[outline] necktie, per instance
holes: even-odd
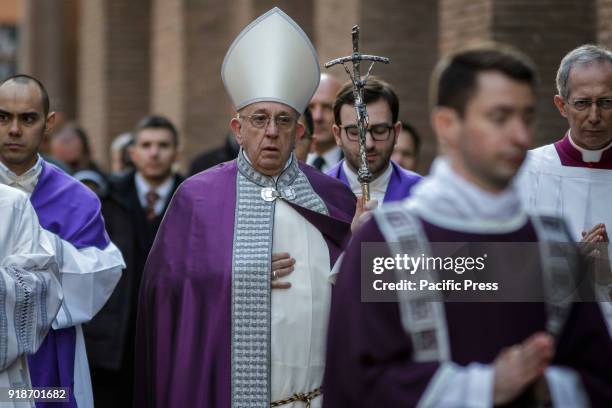
[[[153,220],[157,215],[155,209],[155,205],[159,199],[160,197],[158,193],[154,190],[150,190],[150,191],[146,193],[145,197],[146,199],[147,205],[145,209],[146,215],[148,220]]]
[[[313,162],[312,165],[317,169],[321,171],[323,167],[326,163],[324,158],[321,156],[317,156]]]

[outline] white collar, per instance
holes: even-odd
[[[387,167],[381,175],[369,183],[372,198],[377,197],[376,198],[381,204],[387,189],[393,170],[391,163],[389,162]],[[342,163],[342,169],[344,172],[349,183],[351,189],[355,195],[361,195],[361,185],[358,180],[357,175],[350,167],[345,159]]]
[[[612,142],[606,146],[601,149],[595,150],[591,150],[585,149],[579,146],[573,141],[571,133],[571,128],[568,132],[569,140],[572,146],[581,153],[583,162],[588,163],[596,163],[600,161],[603,153],[605,151],[612,147]]]
[[[18,189],[30,195],[34,190],[38,181],[39,176],[42,171],[42,159],[39,154],[37,160],[32,168],[31,168],[19,176],[12,171],[0,161],[0,183],[2,183]]]
[[[288,168],[291,163],[293,159],[294,155],[292,152],[289,158],[285,164],[283,169],[280,173],[275,176],[270,176],[276,181],[282,172]],[[244,150],[244,149],[241,148],[240,152],[249,164],[254,168],[252,162]]]
[[[414,187],[411,198],[404,201],[404,205],[413,210],[429,222],[445,228],[476,233],[505,233],[515,231],[523,226],[527,221],[527,215],[522,206],[517,192],[513,184],[501,193],[494,194],[484,190],[465,179],[454,171],[446,157],[439,157],[433,162],[430,174]]]
[[[163,207],[166,202],[174,184],[174,175],[172,174],[160,185],[156,188],[151,188],[140,172],[136,172],[135,177],[135,183],[140,203],[143,208],[146,208],[147,205],[146,194],[151,191],[155,191],[159,196],[157,203]],[[156,207],[156,213],[160,213]]]

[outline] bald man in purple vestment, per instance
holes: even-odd
[[[409,196],[413,186],[422,178],[418,174],[402,168],[390,159],[402,125],[398,120],[399,106],[399,100],[393,88],[387,83],[375,77],[370,77],[364,89],[364,101],[367,105],[369,121],[369,130],[366,135],[366,154],[369,166],[374,178],[370,184],[370,190],[371,198],[379,203],[398,201],[402,200]],[[337,145],[341,147],[344,154],[344,159],[327,171],[327,174],[342,181],[357,195],[361,195],[361,186],[357,177],[357,171],[360,167],[359,146],[358,138],[359,134],[354,106],[353,84],[348,82],[339,91],[333,106],[334,119],[335,123],[332,128]]]
[[[597,289],[609,330],[612,335],[612,275],[610,271],[610,254],[608,230],[612,225],[612,212],[609,208],[612,188],[612,51],[601,46],[585,45],[572,50],[562,59],[557,74],[557,85],[558,93],[554,98],[554,102],[560,113],[568,122],[569,129],[561,139],[554,143],[531,150],[518,181],[522,197],[528,209],[559,216],[567,220],[574,241],[599,244],[608,259],[597,271]]]
[[[561,219],[527,214],[512,183],[533,138],[536,100],[536,76],[533,64],[518,52],[500,45],[488,45],[460,51],[442,60],[432,75],[433,102],[432,125],[445,154],[435,160],[431,173],[416,186],[409,200],[381,208],[353,237],[342,262],[331,306],[324,385],[324,407],[477,407],[504,406],[607,407],[612,405],[612,347],[598,303],[550,303],[547,296],[540,302],[484,303],[442,302],[448,291],[431,295],[423,302],[409,292],[392,292],[397,302],[362,302],[361,262],[363,243],[386,242],[388,255],[395,257],[397,244],[412,256],[440,253],[432,244],[438,242],[474,243],[493,242],[504,244],[538,242],[536,262],[523,264],[545,292],[551,290],[552,282],[548,280],[552,256],[539,255],[554,237],[572,243]],[[510,262],[502,262],[494,272],[524,286],[533,282],[522,284]],[[556,271],[565,283],[569,273],[584,273],[566,266]]]
[[[60,281],[64,294],[63,302],[50,331],[36,353],[30,356],[28,362],[31,382],[34,387],[62,387],[68,389],[69,401],[62,406],[69,407],[93,407],[93,400],[89,371],[82,329],[81,325],[89,320],[99,311],[111,294],[121,274],[124,263],[120,252],[110,241],[106,233],[98,199],[87,187],[40,157],[38,150],[44,135],[50,132],[54,125],[55,113],[50,111],[49,98],[44,86],[35,78],[24,75],[18,75],[5,79],[0,85],[0,182],[21,190],[27,194],[43,228],[58,237],[62,253],[58,258]],[[39,401],[37,407],[53,406],[51,402]]]

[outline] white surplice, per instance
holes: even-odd
[[[331,295],[330,272],[330,259],[328,247],[320,231],[283,200],[277,200],[275,209],[273,237],[273,253],[287,252],[296,260],[293,272],[278,281],[291,283],[291,289],[272,289],[271,312],[271,395],[272,401],[285,399],[297,393],[307,393],[322,385],[325,362],[325,348]],[[312,408],[319,408],[322,404],[322,397],[318,397],[312,401]],[[301,408],[305,404],[301,402],[284,405],[288,408]]]
[[[554,215],[565,219],[572,236],[578,243],[582,238],[582,231],[589,230],[600,222],[605,224],[609,235],[612,231],[612,211],[610,205],[612,197],[612,170],[579,167],[563,166],[553,143],[530,151],[516,182],[522,199],[528,211],[549,215]],[[610,332],[612,335],[612,303],[609,298],[611,286],[597,285],[598,296],[602,300],[600,304]],[[609,245],[609,255],[612,255],[612,245]]]
[[[64,297],[61,307],[52,325],[52,329],[61,329],[75,326],[76,333],[74,375],[74,397],[79,408],[93,408],[93,394],[83,332],[81,325],[91,320],[104,305],[112,293],[121,276],[122,271],[125,265],[121,252],[111,241],[105,249],[90,247],[78,249],[67,241],[61,239],[56,235],[44,229],[44,233],[50,241],[58,242],[57,253],[60,280]],[[0,184],[6,184],[22,191],[29,197],[35,188],[42,170],[42,159],[40,155],[35,165],[19,177],[0,162]]]
[[[62,292],[58,279],[58,266],[56,256],[58,240],[43,233],[34,210],[25,194],[13,188],[0,184],[0,329],[0,387],[13,389],[19,387],[31,388],[27,363],[26,354],[33,354],[41,344],[62,303]],[[0,402],[0,407],[31,407],[34,403],[26,402],[18,403]]]

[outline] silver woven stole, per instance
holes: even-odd
[[[232,408],[245,408],[270,407],[270,397],[271,267],[272,242],[276,199],[284,199],[319,213],[328,214],[327,209],[320,197],[315,193],[306,177],[299,169],[293,156],[290,164],[276,180],[256,172],[244,157],[241,150],[237,160],[238,169],[232,269]]]
[[[398,291],[400,314],[403,328],[410,336],[412,344],[414,360],[418,362],[435,361],[445,361],[450,359],[450,351],[443,297],[436,291],[406,291]],[[426,256],[430,253],[429,245],[419,220],[408,212],[401,204],[387,204],[374,213],[379,228],[388,244],[392,256],[396,254],[406,254],[417,257]],[[438,272],[417,270],[416,274],[422,279],[426,279],[431,283],[439,281]],[[398,282],[405,277],[399,275],[406,272],[395,270]]]
[[[547,331],[555,337],[559,338],[574,300],[574,292],[578,286],[571,271],[579,264],[577,254],[569,250],[573,244],[564,222],[561,218],[550,216],[531,216],[531,220],[538,237],[543,278],[543,283],[547,312]]]

